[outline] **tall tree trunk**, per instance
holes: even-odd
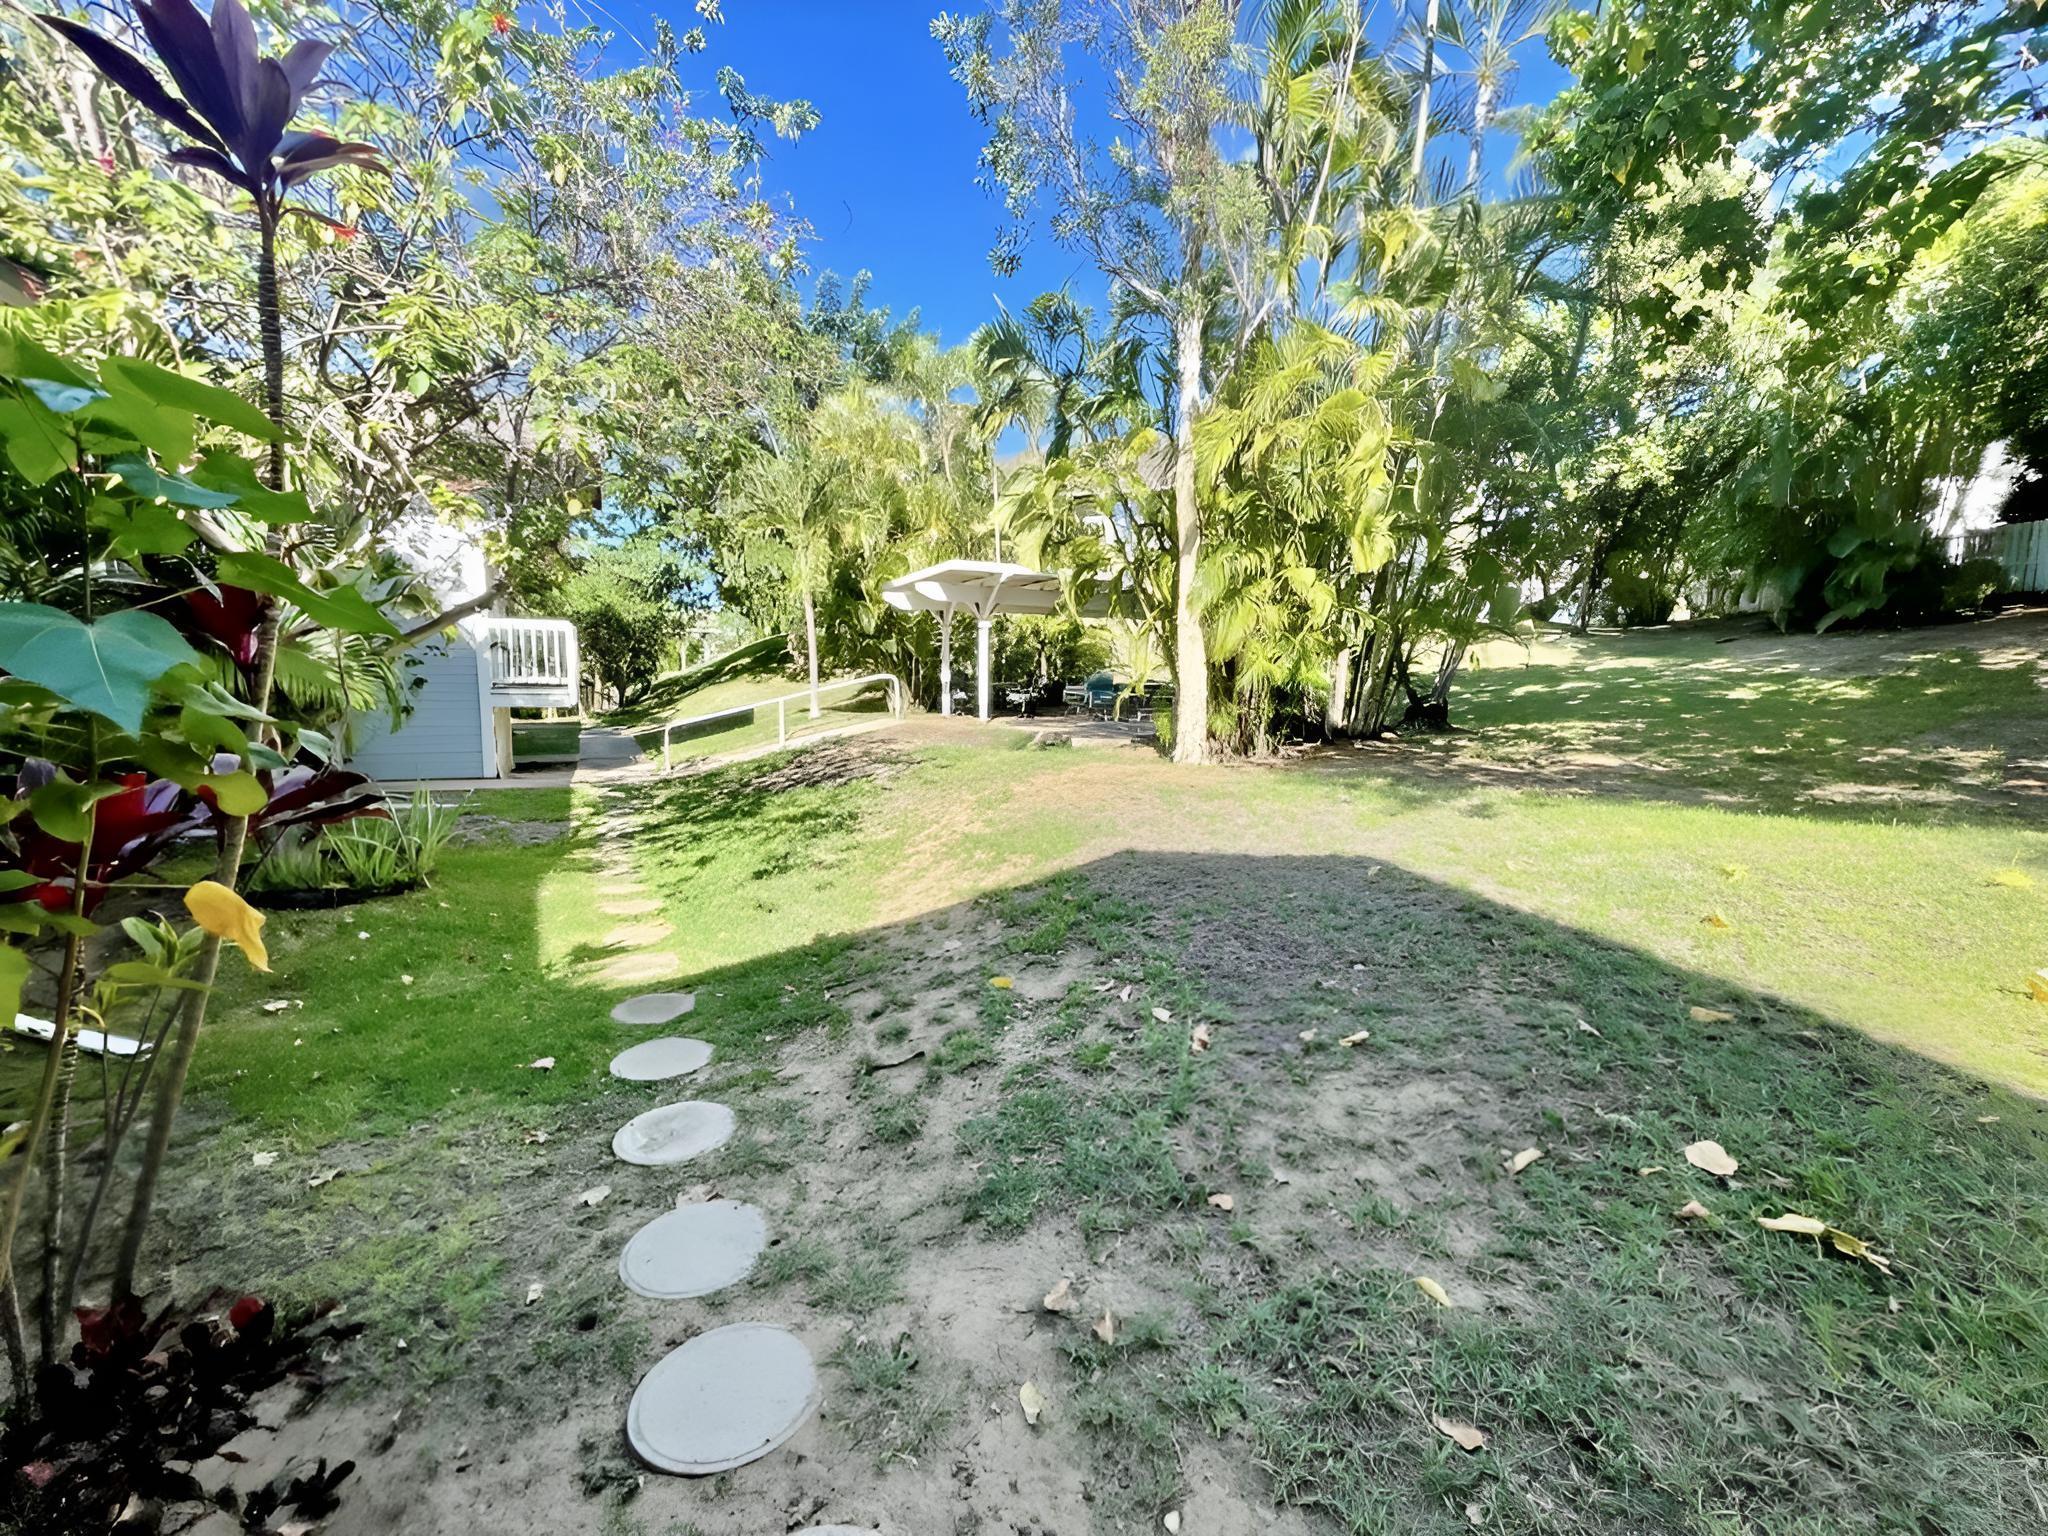
[[[1440,0],[1428,0],[1424,29],[1422,64],[1414,116],[1409,180],[1411,201],[1418,206],[1422,203],[1425,157],[1429,134],[1429,118],[1433,81],[1436,43],[1440,17]]]
[[[1203,315],[1191,295],[1174,325],[1178,381],[1173,491],[1175,520],[1175,586],[1174,590],[1176,701],[1172,756],[1176,762],[1199,763],[1208,760],[1208,659],[1195,590],[1201,545],[1194,448],[1194,423],[1199,408],[1202,360]]]
[[[809,704],[809,717],[816,720],[820,713],[819,697],[820,675],[816,628],[815,600],[808,589],[803,595],[803,608],[805,622],[810,695]]]
[[[202,988],[187,994],[153,1105],[148,1135],[116,1263],[112,1291],[114,1298],[132,1293],[136,1268],[173,1128],[219,966],[222,939],[209,934],[196,961],[193,978]],[[281,434],[269,445],[265,479],[270,490],[286,489],[284,446],[284,369],[281,314],[276,257],[277,211],[268,199],[259,199],[258,319],[264,364],[264,409]],[[260,714],[269,714],[274,686],[279,617],[276,601],[265,598],[247,698]],[[226,820],[214,879],[231,889],[236,887],[248,832],[248,818],[237,816]],[[281,551],[281,531],[272,528],[267,540],[267,552],[276,557]],[[258,739],[268,738],[268,729],[258,729]]]

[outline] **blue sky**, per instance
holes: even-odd
[[[1001,224],[1000,210],[973,181],[982,134],[928,27],[947,0],[723,0],[724,25],[709,28],[710,48],[692,64],[707,84],[718,66],[735,67],[753,92],[776,98],[807,97],[821,113],[820,127],[795,144],[778,142],[765,176],[770,189],[787,197],[816,232],[809,258],[814,271],[829,268],[848,278],[863,267],[873,274],[870,300],[902,314],[915,307],[948,345],[962,341],[1003,302],[1015,310],[1041,292],[1070,281],[1079,297],[1099,303],[1104,286],[1086,259],[1041,237],[1031,242],[1018,275],[999,279],[986,257]],[[645,17],[666,16],[679,33],[698,23],[692,0],[632,0],[614,13],[627,32],[643,32]],[[1562,80],[1537,42],[1525,45],[1518,100],[1543,100]],[[952,10],[973,10],[979,0],[949,0]],[[1505,148],[1488,154],[1504,162]]]

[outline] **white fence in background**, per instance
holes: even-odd
[[[1957,561],[1984,558],[1998,560],[2006,574],[2006,587],[2017,592],[2048,592],[2048,520],[1971,530],[1952,536],[1948,541],[1949,556]]]

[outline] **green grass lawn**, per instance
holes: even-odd
[[[546,757],[550,758],[573,757],[577,756],[582,727],[579,721],[545,720],[541,721],[514,721],[513,726],[513,751],[515,760]]]
[[[1155,1530],[1177,1508],[1195,1529],[1829,1536],[1904,1530],[2006,1536],[2037,1522],[2048,1372],[2048,1014],[2024,983],[2048,958],[2048,838],[2005,723],[2039,713],[2039,657],[1972,632],[1806,643],[1731,670],[1709,632],[1597,639],[1475,674],[1459,740],[1191,773],[1136,751],[1035,750],[966,722],[868,737],[609,793],[635,824],[629,853],[719,1059],[693,1091],[735,1106],[742,1135],[681,1177],[620,1168],[605,1145],[621,1119],[678,1092],[612,1082],[610,1004],[641,987],[604,984],[613,889],[589,792],[485,813],[565,823],[561,839],[452,848],[433,890],[336,912],[272,917],[273,976],[231,964],[194,1079],[194,1127],[165,1231],[181,1277],[343,1296],[365,1321],[364,1379],[428,1402],[435,1454],[526,1455],[502,1404],[544,1400],[583,1433],[583,1487],[638,1486],[616,1455],[618,1405],[676,1329],[760,1317],[818,1339],[831,1393],[804,1484],[918,1530],[958,1516],[1068,1530]],[[768,1210],[779,1244],[745,1287],[700,1304],[620,1309],[610,1268],[623,1239],[697,1180]],[[655,1480],[607,1528],[657,1531],[783,1518],[772,1491]],[[1756,1219],[1806,1213],[1872,1243],[1891,1273]],[[476,1518],[512,1517],[511,1494],[480,1473],[459,1484]],[[1683,1148],[1711,1137],[1742,1163],[1728,1180],[1690,1166]],[[1950,796],[1926,755],[1955,747],[1978,765]],[[1050,1403],[1036,1432],[1015,1414],[1022,1379]],[[1083,1306],[1067,1317],[1037,1305],[1064,1274]],[[1462,1451],[1434,1420],[1481,1429],[1485,1446]],[[1874,711],[1827,703],[1850,685]]]

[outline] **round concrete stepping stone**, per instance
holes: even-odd
[[[664,919],[652,918],[644,921],[619,925],[607,932],[601,942],[609,947],[626,948],[640,948],[656,944],[669,937],[672,932],[671,925]]]
[[[692,1477],[729,1471],[767,1455],[791,1438],[816,1408],[820,1396],[815,1367],[804,1344],[788,1331],[764,1324],[744,1323],[715,1329],[691,1339],[658,1362],[638,1384],[627,1411],[626,1434],[635,1453],[653,1468]]]
[[[619,1260],[619,1272],[627,1288],[643,1296],[666,1301],[704,1296],[744,1279],[768,1241],[765,1217],[758,1208],[741,1202],[715,1199],[674,1209],[646,1224],[629,1240]]]
[[[598,911],[606,916],[623,917],[636,917],[647,916],[662,911],[663,905],[660,899],[651,897],[628,897],[599,902]]]
[[[646,994],[627,999],[616,1005],[611,1014],[613,1021],[623,1025],[650,1026],[665,1024],[694,1010],[694,992],[663,992]]]
[[[666,1166],[683,1162],[724,1145],[735,1129],[735,1116],[729,1107],[709,1101],[687,1101],[655,1108],[635,1117],[615,1133],[612,1149],[620,1160],[640,1166]]]
[[[712,1060],[713,1047],[705,1041],[687,1037],[661,1037],[633,1046],[615,1056],[610,1064],[611,1075],[627,1081],[652,1082],[683,1076],[698,1071]]]

